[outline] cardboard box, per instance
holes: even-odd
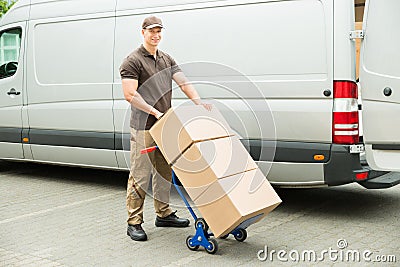
[[[215,107],[210,111],[206,110],[203,106],[197,105],[199,106],[180,106],[170,109],[154,124],[150,130],[151,135],[155,141],[166,160],[169,164],[173,163],[192,143],[219,138],[234,135],[234,133],[220,112]]]
[[[216,237],[227,234],[239,226],[243,228],[260,220],[282,202],[238,138],[234,134],[223,117],[215,107],[210,111],[201,106],[181,106],[167,111],[161,119],[150,129],[150,133],[164,156],[170,164],[183,185]]]
[[[249,225],[259,221],[280,204],[281,200],[263,174],[259,169],[256,169],[217,180],[202,193],[198,198],[194,199],[195,204],[212,231],[216,238],[227,234],[239,226],[245,228]]]
[[[237,136],[222,138],[194,143],[180,156],[172,166],[172,168],[185,188],[192,200],[196,198],[212,184],[217,180],[222,178],[254,169],[258,167],[249,154]]]

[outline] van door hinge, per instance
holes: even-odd
[[[365,30],[357,30],[353,31],[350,31],[350,32],[349,36],[350,40],[360,39],[364,39],[365,32],[363,31]]]

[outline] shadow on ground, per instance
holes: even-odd
[[[109,170],[93,169],[78,167],[61,166],[55,165],[20,162],[12,162],[0,161],[0,174],[5,173],[12,173],[17,174],[20,176],[24,176],[39,179],[44,179],[50,181],[57,181],[61,180],[68,181],[97,184],[125,188],[128,177],[128,172],[124,171],[115,171]]]

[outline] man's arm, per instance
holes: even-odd
[[[189,81],[183,72],[179,71],[172,76],[173,79],[189,99],[190,99],[197,105],[203,105],[207,110],[211,110],[211,105],[209,104],[202,103],[202,102],[197,92],[194,87]]]
[[[138,87],[138,80],[132,79],[122,79],[122,86],[124,94],[125,99],[132,105],[136,108],[152,115],[156,117],[157,119],[162,116],[163,113],[162,113],[147,103],[141,96],[137,91]]]

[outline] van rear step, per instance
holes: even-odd
[[[392,175],[385,175],[374,178],[366,181],[360,182],[358,182],[359,184],[368,189],[380,189],[389,188],[394,186],[400,183],[400,175],[392,173]]]

